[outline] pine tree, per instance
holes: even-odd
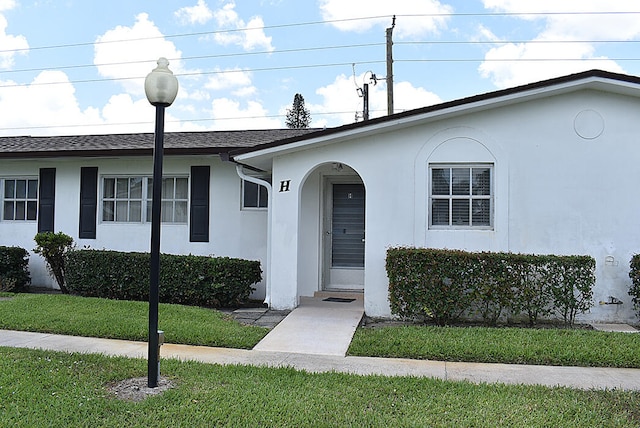
[[[297,92],[294,97],[292,108],[287,110],[286,119],[285,123],[287,127],[292,129],[309,128],[311,120],[311,116],[309,110],[305,108],[305,104],[304,99],[302,95]]]

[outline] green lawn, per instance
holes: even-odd
[[[402,327],[362,328],[358,329],[349,349],[349,355],[457,361],[575,366],[618,367],[640,368],[640,333],[633,334],[604,332],[580,329],[548,329],[457,327],[404,326]]]
[[[123,301],[62,295],[36,294],[16,294],[11,300],[0,300],[0,329],[8,329],[84,336],[146,341],[148,337],[148,302]],[[165,331],[165,338],[168,343],[175,343],[210,346],[250,349],[262,339],[269,330],[265,328],[242,325],[221,312],[203,308],[166,304],[159,304],[159,329]]]
[[[549,329],[405,326],[404,327],[362,328],[357,330],[349,350],[350,355],[479,362],[640,368],[640,334],[609,333],[580,329]],[[119,301],[63,295],[29,294],[6,294],[11,300],[0,300],[0,329],[26,330],[64,334],[146,341],[148,328],[148,304],[144,302]],[[176,305],[160,304],[159,327],[164,330],[167,342],[200,345],[250,349],[266,335],[268,329],[242,325],[221,312],[209,309]]]
[[[141,426],[192,427],[228,426],[257,427],[494,427],[636,427],[640,425],[640,393],[616,391],[588,391],[530,386],[480,385],[421,378],[400,377],[358,376],[335,373],[311,374],[290,369],[275,369],[238,366],[222,366],[172,360],[163,361],[163,373],[178,386],[161,394],[137,403],[120,401],[108,392],[107,385],[128,378],[146,376],[146,361],[138,359],[112,358],[98,355],[74,354],[20,349],[0,348],[0,426],[23,427],[136,427]]]

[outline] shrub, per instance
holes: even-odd
[[[458,319],[469,307],[473,297],[469,291],[470,272],[464,261],[468,261],[463,252],[408,248],[390,248],[387,252],[386,268],[389,279],[389,295],[392,313],[405,318],[429,318],[439,325],[446,325]]]
[[[508,260],[504,259],[500,253],[466,253],[469,258],[473,261],[473,267],[470,275],[471,279],[470,283],[472,298],[472,305],[471,312],[479,315],[487,325],[495,325],[505,309],[511,307],[514,297],[513,283],[509,274]]]
[[[27,288],[30,283],[30,277],[28,269],[29,255],[26,249],[18,247],[12,247],[0,246],[0,291],[22,291]]]
[[[575,321],[575,316],[579,313],[583,313],[593,306],[593,286],[595,283],[595,261],[592,257],[584,256],[563,256],[556,259],[551,265],[549,279],[551,282],[551,292],[553,296],[553,304],[556,312],[560,314],[565,324],[572,326]]]
[[[515,285],[513,305],[511,309],[514,314],[524,313],[527,317],[529,326],[535,325],[540,317],[548,317],[552,312],[553,308],[552,304],[553,298],[550,285],[552,278],[552,272],[549,267],[548,258],[544,256],[537,256],[514,254],[510,266],[511,271],[510,273]]]
[[[50,232],[42,232],[35,235],[34,239],[37,245],[34,252],[43,256],[46,262],[49,273],[54,277],[60,289],[64,293],[69,293],[65,284],[65,268],[64,257],[66,253],[73,249],[74,245],[73,238],[61,232],[56,233]]]
[[[630,269],[629,276],[632,282],[630,287],[628,293],[632,298],[633,306],[636,311],[638,316],[640,316],[640,255],[637,254],[632,256],[630,263]]]
[[[428,318],[440,325],[445,325],[465,315],[480,316],[486,324],[495,325],[507,310],[513,315],[523,312],[528,316],[529,324],[533,325],[539,317],[556,313],[569,325],[573,325],[576,315],[589,309],[592,304],[592,289],[595,283],[595,260],[590,256],[542,256],[505,253],[475,253],[453,250],[402,248],[392,248],[387,251],[387,272],[389,279],[389,296],[392,313],[405,318]]]
[[[187,255],[175,255],[161,254],[160,260],[159,297],[161,302],[213,307],[226,307],[237,306],[247,301],[254,288],[250,287],[261,280],[260,262],[223,257],[211,257]],[[66,258],[67,274],[67,285],[71,293],[86,296],[128,300],[148,300],[149,292],[150,253],[128,253],[112,251],[83,250],[68,253]]]

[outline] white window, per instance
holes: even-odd
[[[161,216],[162,222],[169,223],[187,223],[188,213],[188,179],[185,177],[163,177],[162,190]],[[153,178],[147,178],[147,222],[151,222],[152,198]]]
[[[2,184],[2,192],[0,196],[2,196],[2,219],[16,221],[33,221],[37,220],[38,201],[38,179],[34,178],[5,178],[0,181]]]
[[[242,209],[262,209],[267,208],[268,204],[268,196],[267,187],[243,180],[242,183],[242,202],[243,200]]]
[[[429,228],[482,228],[487,229],[493,227],[493,187],[492,183],[493,169],[491,165],[430,165],[430,192],[429,196],[430,204]]]
[[[151,177],[104,177],[102,183],[102,222],[151,222],[152,191],[153,181]],[[161,214],[163,223],[187,223],[188,213],[188,177],[163,177]]]

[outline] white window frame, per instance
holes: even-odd
[[[243,180],[241,180],[241,209],[244,210],[265,211],[268,210],[268,194],[267,190],[265,186]],[[245,187],[247,183],[251,185],[257,186],[257,195],[256,206],[249,206],[245,205]],[[264,188],[265,198],[265,205],[261,207],[262,198],[260,197],[261,193],[261,188]]]
[[[189,216],[189,180],[187,176],[163,176],[162,202],[161,213],[161,222],[168,224],[187,224]],[[152,177],[146,177],[147,191],[147,197],[146,222],[151,223],[151,213],[152,199],[150,181],[152,182]],[[186,180],[186,193],[185,197],[177,197],[176,194],[177,187],[175,182],[180,179],[181,180]],[[176,221],[176,204],[184,204],[184,221]],[[173,180],[173,186],[172,184],[173,191],[171,197],[165,197],[165,182],[168,180]],[[171,207],[171,220],[167,219],[168,213],[167,207],[169,203]]]
[[[1,203],[0,208],[0,221],[9,222],[17,222],[34,223],[38,221],[39,207],[39,178],[36,176],[20,176],[14,177],[0,177],[0,199]],[[18,198],[15,194],[12,198],[5,195],[5,183],[8,181],[12,181],[15,183],[19,181],[25,181],[25,198]],[[15,215],[16,203],[24,201],[24,218],[15,219]],[[5,219],[5,203],[9,201],[13,202],[13,208],[12,219]],[[28,206],[30,202],[35,204],[36,209],[35,218],[31,219],[28,218],[29,211]],[[35,181],[36,189],[36,193],[35,197],[29,197],[29,181]]]
[[[429,165],[428,170],[429,177],[428,182],[428,228],[431,230],[494,230],[494,164],[490,163],[434,163]],[[453,180],[450,178],[448,195],[433,195],[433,188],[434,183],[433,176],[433,169],[449,169],[451,178],[452,169],[469,169],[470,178],[469,195],[457,195],[453,193]],[[489,189],[489,195],[473,195],[472,170],[475,169],[489,169],[490,178]],[[457,225],[453,220],[453,200],[469,200],[469,224]],[[445,200],[449,201],[449,220],[447,225],[439,224],[433,224],[433,200]],[[489,224],[473,224],[473,201],[479,201],[482,200],[489,200]]]
[[[123,175],[109,174],[101,176],[100,185],[100,222],[106,224],[137,224],[150,223],[152,197],[151,190],[148,183],[152,180],[152,176],[134,175]],[[163,207],[165,212],[161,214],[163,224],[169,224],[184,225],[188,224],[189,214],[189,196],[190,188],[189,177],[186,175],[168,175],[163,177],[163,183],[167,180],[173,180],[173,198],[162,198]],[[140,203],[140,220],[133,220],[119,221],[116,219],[117,211],[115,204],[118,200],[123,201]],[[117,179],[140,179],[142,189],[139,197],[117,198]],[[176,188],[175,183],[177,179],[186,179],[186,198],[176,198]],[[186,208],[184,221],[176,221],[175,217],[176,209],[175,211],[176,203],[182,203],[186,204]],[[105,184],[106,180],[115,180],[114,198],[105,198]],[[105,202],[110,202],[114,201],[114,208],[113,219],[105,219]],[[167,220],[167,215],[166,204],[171,204],[172,210],[172,216],[171,220]],[[131,213],[128,209],[128,215]],[[132,189],[129,187],[128,192]]]

